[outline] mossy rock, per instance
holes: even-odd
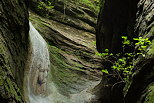
[[[4,99],[0,100],[3,102],[1,103],[6,102],[10,102],[14,101],[22,103],[23,101],[21,92],[16,83],[14,79],[13,75],[11,71],[11,68],[9,66],[9,61],[8,52],[5,51],[7,50],[6,47],[4,45],[4,43],[3,45],[1,40],[0,43],[0,63],[2,66],[0,68],[0,91],[1,97]]]
[[[76,93],[78,92],[87,86],[86,83],[87,81],[92,81],[99,80],[99,78],[94,76],[95,75],[88,75],[91,73],[87,70],[84,70],[84,64],[83,66],[80,62],[74,61],[76,57],[73,57],[69,52],[65,52],[58,48],[54,46],[49,46],[50,56],[51,67],[51,71],[52,77],[50,78],[54,81],[58,88],[61,93],[66,95],[67,94],[72,93]],[[65,55],[68,55],[73,58],[71,59],[69,58]],[[89,83],[89,85],[92,85],[90,82]],[[77,88],[77,85],[81,85],[79,86]]]
[[[147,91],[147,94],[145,100],[145,102],[143,103],[154,103],[154,84],[150,86],[149,87]]]

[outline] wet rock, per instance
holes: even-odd
[[[30,60],[29,65],[29,72],[30,72],[28,76],[29,81],[28,85],[30,89],[28,89],[29,95],[33,94],[33,95],[37,96],[38,95],[44,95],[48,92],[46,91],[47,89],[47,75],[48,75],[47,73],[50,68],[49,54],[46,42],[42,37],[38,31],[34,28],[31,22],[29,23],[30,25],[30,32],[29,30],[30,38],[30,46],[31,46],[30,50],[32,54],[30,55],[29,56]]]
[[[43,70],[45,71],[39,71],[38,76],[38,84],[43,85],[41,84],[46,83],[48,74],[47,70]]]
[[[85,101],[89,101],[90,98],[92,98],[91,93],[86,91],[84,93],[80,91],[82,91],[88,88],[91,89],[96,85],[98,84],[101,78],[102,72],[99,70],[102,66],[101,62],[102,60],[101,58],[95,55],[96,50],[94,42],[95,40],[95,35],[92,33],[88,32],[85,30],[77,29],[76,27],[67,25],[60,22],[44,18],[38,15],[33,12],[30,12],[30,19],[32,23],[33,23],[35,27],[45,39],[47,41],[49,50],[50,52],[50,61],[51,65],[48,77],[49,81],[49,91],[51,94],[51,99],[54,95],[55,99],[55,102],[60,102],[69,103],[68,101],[75,103],[84,103]],[[65,98],[63,99],[58,99],[60,98]],[[43,74],[45,75],[47,72]],[[57,95],[59,96],[61,97],[57,97]],[[82,94],[84,95],[79,95]]]
[[[102,67],[101,60],[101,58],[95,55],[95,51],[96,52],[95,44],[92,43],[95,41],[95,35],[91,33],[68,26],[52,20],[48,20],[43,18],[38,15],[37,15],[32,12],[30,12],[30,17],[36,28],[42,35],[46,40],[50,46],[54,46],[57,47],[63,51],[67,51],[71,53],[65,53],[61,54],[61,53],[58,55],[63,55],[63,57],[65,57],[68,62],[70,61],[69,65],[72,65],[71,62],[76,62],[84,66],[80,68],[84,69],[87,70],[87,69],[91,69],[91,71],[97,72],[97,67],[98,69]],[[52,60],[55,57],[51,57]],[[78,57],[81,57],[82,58],[78,58]],[[55,61],[54,61],[52,62],[57,62]],[[75,56],[79,56],[77,57]]]
[[[44,73],[43,72],[39,72],[38,75],[38,84],[42,85],[44,82],[43,82],[45,78],[44,77]]]
[[[48,71],[46,69],[44,72],[44,78],[47,78],[48,74]]]

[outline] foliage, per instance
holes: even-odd
[[[96,55],[103,57],[105,59],[106,59],[113,55],[111,52],[110,54],[108,49],[103,50],[106,52],[102,53],[98,53],[97,51]]]
[[[123,40],[122,42],[123,44],[123,53],[119,53],[114,55],[111,53],[110,54],[108,49],[103,50],[106,52],[102,53],[96,53],[96,55],[103,57],[103,58],[108,60],[109,61],[108,57],[112,57],[116,58],[114,62],[112,61],[110,61],[112,64],[111,68],[116,71],[116,72],[120,77],[122,81],[126,81],[130,75],[132,75],[134,67],[135,56],[136,57],[140,55],[144,57],[145,57],[146,53],[146,48],[147,50],[148,46],[152,44],[150,40],[147,38],[143,38],[141,37],[137,38],[133,38],[133,40],[137,41],[134,45],[132,44],[134,43],[129,41],[127,36],[122,36]],[[134,49],[134,52],[130,53],[130,52],[125,51],[125,49],[127,46],[136,46],[138,51],[137,53]],[[107,69],[103,69],[102,72],[108,74],[109,74],[108,70]]]
[[[79,4],[80,3],[89,7],[93,10],[98,13],[100,8],[100,0],[79,0]]]
[[[127,36],[122,36],[123,40],[124,39],[122,43],[123,43],[123,47],[124,47],[131,44],[130,39],[129,41]]]
[[[145,38],[140,37],[138,38],[134,38],[135,42],[136,41],[138,42],[136,43],[135,44],[140,52],[141,53],[137,53],[137,55],[143,55],[141,56],[145,57],[145,50],[147,49],[148,45],[152,44],[150,40],[147,38],[143,39]]]
[[[109,74],[108,70],[106,69],[104,69],[101,71],[107,74]]]
[[[54,6],[52,4],[52,2],[48,1],[47,4],[43,2],[39,2],[37,7],[40,9],[45,9],[43,8],[50,9],[54,8]]]
[[[100,7],[102,5],[102,1],[104,3],[105,0],[64,0],[65,5],[69,6],[71,2],[72,3],[75,3],[73,4],[85,6],[89,8],[94,11],[94,12],[99,13]],[[57,0],[60,1],[64,1],[62,0]]]
[[[49,14],[49,10],[53,9],[54,7],[52,4],[52,2],[48,1],[46,3],[44,2],[38,2],[37,8],[40,10],[45,10],[46,12],[47,17]]]

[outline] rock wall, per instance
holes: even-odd
[[[83,6],[79,4],[78,5],[79,1],[71,0],[64,0],[66,1],[60,0],[51,0],[52,5],[53,3],[54,8],[52,9],[44,9],[48,6],[46,5],[44,5],[42,9],[38,8],[39,2],[41,2],[44,0],[31,0],[30,3],[30,9],[41,16],[48,18],[61,23],[67,25],[74,27],[78,29],[87,31],[93,33],[95,33],[95,29],[97,17],[97,13],[94,12],[94,11],[87,7]]]
[[[138,9],[136,18],[135,31],[138,36],[140,36],[144,38],[149,38],[152,42],[152,43],[148,49],[145,51],[147,52],[145,57],[138,57],[137,60],[136,67],[135,67],[137,70],[134,74],[132,78],[129,83],[127,83],[124,90],[125,98],[126,103],[153,103],[154,101],[153,97],[154,95],[154,88],[153,90],[154,84],[153,86],[154,82],[154,47],[153,49],[154,43],[154,4],[153,0],[140,0],[138,3],[137,7]]]
[[[29,29],[28,22],[28,12],[27,8],[28,4],[26,3],[29,1],[25,0],[1,0],[0,3],[0,99],[1,97],[0,102],[3,103],[13,103],[17,102],[18,103],[23,102],[23,98],[22,96],[23,88],[22,90],[23,85],[23,81],[24,71],[27,55],[28,41],[28,33]]]
[[[101,83],[94,90],[96,89],[95,94],[99,96],[97,103],[99,102],[102,103],[153,103],[154,101],[152,97],[154,93],[153,89],[154,75],[154,64],[153,66],[154,58],[154,50],[153,46],[154,44],[153,40],[154,32],[154,4],[153,0],[127,0],[123,1],[119,0],[109,1],[111,0],[105,0],[105,4],[101,11],[99,15],[96,33],[96,38],[97,42],[96,43],[98,51],[101,52],[106,48],[110,50],[114,53],[121,52],[121,41],[120,39],[122,35],[126,35],[127,36],[131,39],[134,37],[138,37],[140,36],[144,38],[148,38],[152,41],[152,45],[150,45],[146,52],[146,56],[144,57],[139,56],[136,60],[137,62],[135,66],[136,71],[134,72],[133,76],[128,83],[125,84],[123,97],[122,95],[120,98],[122,99],[120,102],[119,96],[115,98],[116,94],[122,93],[123,86],[118,85],[120,86],[118,87],[122,89],[117,89],[111,88],[116,82],[114,81],[112,77],[106,76],[104,75]],[[108,80],[105,79],[107,78]],[[123,98],[124,95],[124,100]]]
[[[38,2],[35,1],[37,0],[32,0],[30,3],[30,10],[31,8],[30,15],[30,19],[32,23],[33,23],[35,27],[45,39],[48,43],[49,45],[57,48],[67,53],[66,54],[65,56],[63,57],[67,58],[67,56],[69,60],[76,62],[82,65],[84,65],[82,69],[86,70],[89,69],[89,71],[86,72],[88,72],[92,69],[97,71],[102,65],[101,62],[101,58],[96,56],[95,54],[96,50],[94,42],[95,40],[95,35],[89,31],[85,30],[90,26],[86,26],[87,25],[89,25],[89,22],[81,19],[77,18],[77,16],[81,16],[79,17],[85,19],[92,18],[88,20],[90,21],[93,22],[92,27],[93,31],[96,24],[96,16],[95,12],[88,8],[83,6],[80,6],[80,4],[75,4],[74,2],[70,2],[70,3],[66,5],[70,5],[67,8],[65,17],[64,18],[63,9],[64,9],[63,6],[67,4],[64,3],[69,1],[70,0],[66,0],[65,2],[61,0],[58,1],[56,0],[54,8],[49,11],[50,12],[49,15],[50,16],[50,13],[54,15],[53,17],[52,17],[42,16],[41,12],[38,12],[37,9]],[[76,26],[70,23],[71,22],[78,23],[80,28],[76,27]],[[66,23],[66,21],[62,19],[67,19],[69,18],[72,20],[71,21]],[[55,13],[54,11],[59,11],[59,13]],[[85,26],[85,27],[82,27],[82,24],[85,24]],[[59,16],[59,14],[61,11],[61,16]],[[73,55],[69,57],[67,55]],[[69,12],[73,12],[71,13],[69,15]],[[77,20],[81,20],[81,22],[80,22]],[[75,57],[77,59],[74,61]],[[62,9],[60,12],[59,9]],[[74,13],[75,15],[71,14]],[[70,1],[75,1],[73,0],[72,0]],[[88,18],[85,17],[87,16]],[[83,28],[85,29],[80,29]]]
[[[105,0],[105,3],[103,7],[100,12],[98,19],[98,21],[96,31],[97,49],[99,52],[103,52],[104,49],[108,49],[113,53],[121,52],[122,50],[121,45],[122,45],[120,41],[121,41],[121,37],[122,35],[126,35],[130,37],[134,36],[133,35],[133,26],[135,22],[135,18],[136,10],[137,0],[123,0],[125,1],[120,0],[116,0],[112,1],[108,0]]]
[[[89,23],[88,21],[84,21],[76,17],[78,16],[75,15],[81,16],[80,18],[84,19],[88,19],[84,16],[87,16],[93,20],[97,19],[96,18],[93,11],[89,10],[90,9],[83,6],[79,8],[79,7],[73,3],[68,6],[67,5],[66,15],[63,14],[64,9],[63,11],[64,2],[66,1],[58,0],[62,2],[57,2],[56,6],[50,11],[49,15],[50,17],[41,15],[40,12],[35,11],[38,9],[33,6],[37,7],[37,5],[35,4],[31,5],[30,17],[30,21],[32,22],[34,26],[39,32],[46,41],[48,45],[50,55],[51,71],[49,75],[50,81],[54,83],[57,89],[60,96],[55,102],[62,103],[60,102],[67,103],[82,103],[90,101],[91,97],[91,92],[89,92],[89,90],[99,83],[102,73],[99,69],[102,67],[102,63],[101,65],[102,60],[101,58],[95,55],[96,50],[95,45],[95,36],[89,28]],[[94,23],[95,25],[92,24],[92,28],[94,31],[94,27],[96,24],[96,20]],[[50,13],[54,15],[55,16],[50,16]],[[84,10],[80,9],[80,8],[84,7]],[[71,20],[68,23],[67,20]],[[76,24],[72,24],[73,21]],[[52,89],[52,86],[48,87]],[[88,88],[90,88],[88,90],[84,90]],[[33,1],[33,3],[36,2],[33,0]],[[75,25],[78,24],[78,27]],[[82,24],[84,24],[84,28],[83,26]],[[61,99],[61,95],[63,99]],[[71,12],[70,14],[68,13]],[[89,93],[86,92],[88,91]]]

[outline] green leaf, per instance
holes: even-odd
[[[122,71],[125,73],[129,73],[130,72],[126,70]]]
[[[127,39],[127,36],[121,36],[121,38],[126,39]]]
[[[117,69],[117,67],[115,66],[113,66],[110,68]]]
[[[109,49],[105,49],[105,52],[109,52]]]
[[[147,46],[141,46],[141,48],[145,49]]]
[[[135,45],[139,45],[139,41],[138,43],[135,43]]]
[[[142,53],[137,53],[137,55],[142,55]]]
[[[134,38],[132,39],[138,41],[140,39],[136,38]]]
[[[125,61],[124,60],[120,58],[119,61],[121,62]]]
[[[95,54],[98,56],[101,56],[101,53],[96,52]]]
[[[150,40],[148,39],[150,38],[145,38],[146,41]]]
[[[111,52],[110,56],[114,55],[112,54]]]
[[[142,38],[143,37],[139,37],[140,41]]]
[[[128,45],[131,43],[129,42],[131,41],[127,40],[123,42],[123,44]]]
[[[102,72],[108,74],[109,74],[108,70],[107,69],[103,69]]]

